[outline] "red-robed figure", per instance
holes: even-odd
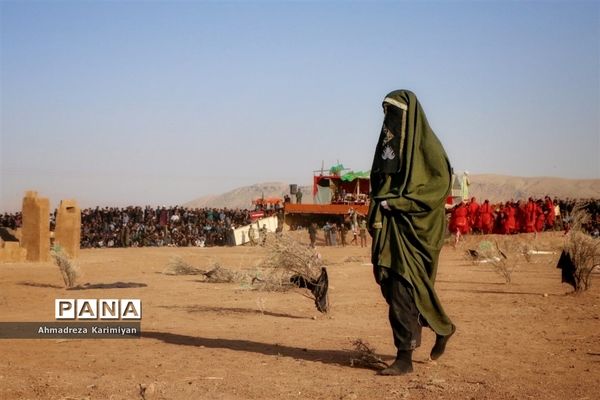
[[[481,222],[481,229],[484,234],[488,234],[492,233],[494,222],[493,211],[488,199],[486,199],[479,209],[479,218]]]
[[[475,230],[479,231],[480,229],[480,225],[478,219],[479,204],[476,202],[476,198],[472,197],[467,207],[468,212],[467,217],[470,229],[470,230],[474,231]]]
[[[518,199],[517,204],[516,202],[514,206],[515,212],[515,233],[524,232],[526,219],[525,207],[522,201]]]
[[[536,231],[535,229],[536,217],[536,212],[537,208],[533,198],[530,197],[525,207],[525,223],[524,230],[528,233],[532,233]]]
[[[543,204],[542,200],[538,200],[535,205],[536,207],[535,214],[536,212],[535,228],[536,232],[542,232],[544,229],[544,227],[546,219],[543,208]]]
[[[516,210],[510,202],[506,202],[504,210],[506,217],[504,223],[504,229],[503,229],[505,234],[511,234],[516,232]]]
[[[450,222],[449,224],[449,228],[452,233],[454,233],[458,230],[462,234],[467,234],[469,231],[469,225],[467,217],[468,215],[468,209],[464,203],[460,203],[453,209],[452,209]]]

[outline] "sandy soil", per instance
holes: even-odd
[[[391,361],[395,353],[387,320],[387,308],[372,277],[367,250],[357,247],[319,248],[329,265],[332,312],[328,315],[319,314],[310,300],[297,293],[261,293],[237,284],[200,283],[197,276],[170,276],[162,273],[174,255],[202,268],[215,261],[230,268],[253,270],[265,255],[264,249],[247,247],[196,249],[185,248],[115,249],[83,250],[78,263],[84,274],[82,282],[110,284],[118,281],[144,283],[146,287],[66,291],[56,267],[50,263],[0,264],[0,321],[54,321],[54,298],[141,298],[143,303],[143,338],[126,340],[0,340],[0,399],[267,399],[286,398],[321,399],[597,399],[600,392],[600,284],[597,274],[591,290],[580,296],[565,294],[572,290],[560,281],[560,272],[555,266],[557,256],[537,256],[530,264],[519,258],[510,285],[487,264],[474,264],[463,256],[466,248],[475,248],[480,238],[470,237],[456,249],[448,245],[443,249],[437,283],[438,293],[458,328],[444,356],[435,363],[427,359],[435,335],[425,330],[422,347],[415,352],[415,373],[399,377],[379,377],[373,370],[351,367],[353,338],[369,342],[386,361]],[[546,233],[543,237],[521,236],[517,240],[530,242],[542,249],[559,248],[561,236]],[[140,393],[140,384],[147,386],[143,397]]]

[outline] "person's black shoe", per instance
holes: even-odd
[[[453,331],[448,335],[444,336],[436,334],[436,340],[429,357],[433,360],[436,360],[444,354],[446,346],[449,340],[456,330],[456,326],[453,325]]]
[[[398,352],[396,360],[388,367],[379,371],[378,370],[378,375],[387,376],[394,376],[403,375],[408,373],[413,372],[412,359],[412,350],[407,351],[400,351]]]

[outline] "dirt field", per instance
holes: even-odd
[[[400,377],[379,377],[373,370],[350,367],[353,339],[360,338],[372,345],[386,362],[392,361],[395,351],[387,318],[387,307],[372,277],[367,249],[357,247],[319,248],[329,267],[331,314],[319,314],[311,301],[296,292],[280,293],[257,292],[241,285],[200,283],[197,276],[170,276],[162,273],[174,255],[202,268],[215,261],[228,268],[253,270],[265,255],[262,248],[164,248],[83,250],[78,263],[84,275],[81,281],[96,284],[124,282],[145,283],[146,287],[67,291],[54,264],[0,264],[0,321],[54,321],[54,298],[141,298],[143,304],[142,339],[119,340],[0,340],[0,399],[285,399],[597,399],[600,392],[600,282],[596,273],[591,291],[578,296],[566,295],[572,289],[561,282],[559,270],[554,267],[558,256],[536,256],[530,264],[519,258],[510,285],[487,264],[474,264],[463,256],[467,248],[475,248],[480,238],[470,237],[456,249],[448,245],[443,250],[436,287],[448,313],[458,328],[444,356],[435,363],[427,359],[435,335],[426,329],[422,346],[415,353],[415,373]],[[539,249],[554,250],[560,245],[560,234],[537,237],[522,235],[517,239],[535,244]],[[140,395],[140,384],[147,386],[144,396]]]

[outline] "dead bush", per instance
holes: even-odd
[[[321,256],[312,248],[300,243],[285,235],[274,235],[266,244],[268,251],[268,255],[263,262],[262,267],[273,271],[268,279],[271,284],[278,284],[282,286],[286,286],[290,283],[299,288],[303,289],[307,289],[308,293],[304,292],[305,296],[310,298],[315,301],[315,305],[320,312],[326,312],[329,310],[328,291],[328,275]]]
[[[515,254],[519,251],[514,247],[514,243],[509,240],[502,240],[502,247],[498,241],[493,242],[489,241],[481,241],[476,252],[478,256],[474,263],[489,264],[493,266],[495,272],[503,278],[507,284],[512,283],[512,274],[516,268],[514,257],[509,258],[508,254]]]
[[[54,261],[59,268],[62,277],[66,287],[70,288],[74,287],[79,276],[79,270],[73,262],[69,259],[67,255],[60,246],[57,245],[52,248],[51,255],[53,257]]]
[[[354,354],[350,361],[350,365],[354,367],[366,368],[373,369],[378,369],[387,368],[388,366],[380,357],[375,354],[375,349],[371,347],[368,343],[364,341],[360,338],[351,341],[353,349]]]
[[[565,266],[559,263],[558,267],[563,269],[563,281],[572,284],[576,293],[580,293],[589,289],[592,281],[592,273],[595,267],[600,264],[600,240],[594,238],[580,231],[571,231],[566,241],[564,251],[568,256],[572,265],[565,270]],[[570,276],[565,278],[565,273]]]
[[[205,273],[206,271],[196,267],[190,264],[185,261],[180,257],[174,257],[170,259],[170,260],[164,273],[168,275],[200,275]]]
[[[223,267],[218,263],[214,263],[209,271],[202,273],[204,276],[204,281],[210,283],[229,283],[236,282],[240,283],[244,281],[247,277],[243,272],[235,271]]]

